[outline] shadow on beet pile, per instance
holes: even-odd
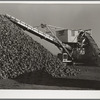
[[[43,85],[48,86],[52,86],[67,87],[77,87],[82,88],[85,89],[83,88],[87,89],[85,88],[91,89],[100,90],[100,82],[98,81],[85,80],[79,79],[69,79],[59,78],[55,78],[50,75],[46,72],[39,70],[41,71],[37,71],[23,74],[24,75],[21,75],[14,79],[15,80],[21,83],[30,84]]]

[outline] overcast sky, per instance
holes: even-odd
[[[76,5],[78,4],[46,4],[45,5],[41,4],[42,5],[38,4],[0,4],[0,12],[1,14],[5,14],[7,13],[29,24],[33,26],[33,27],[42,24],[40,23],[44,23],[49,24],[66,28],[71,29],[92,29],[92,33],[95,40],[99,47],[100,47],[100,5],[95,4],[97,5],[90,4],[92,5],[87,4],[79,5],[81,4]],[[46,41],[36,37],[37,36],[32,36],[32,37],[43,45],[53,53],[56,54],[60,51],[52,44]]]

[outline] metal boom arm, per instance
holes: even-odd
[[[16,24],[24,30],[25,30],[37,36],[39,36],[39,37],[44,39],[56,45],[58,48],[61,47],[65,50],[68,55],[72,58],[70,54],[67,49],[63,46],[62,42],[55,36],[52,30],[51,30],[49,25],[46,25],[46,27],[50,30],[51,34],[48,34],[41,31],[36,28],[37,27],[33,28],[33,27],[18,19],[10,15],[6,14],[5,15],[6,19],[7,18],[11,21]]]
[[[25,30],[37,36],[39,36],[39,37],[48,41],[51,43],[55,44],[57,47],[60,46],[58,42],[59,41],[55,41],[57,40],[52,36],[37,29],[36,26],[34,29],[33,27],[18,19],[10,15],[6,14],[5,15],[6,19],[7,18],[14,23],[20,27],[24,30]]]

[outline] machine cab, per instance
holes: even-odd
[[[77,37],[79,34],[78,30],[72,30],[67,29],[63,30],[60,30],[56,32],[56,35],[61,42],[62,40],[62,43],[77,43]]]

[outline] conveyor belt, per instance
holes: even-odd
[[[18,19],[10,15],[6,14],[5,13],[5,17],[9,19],[11,21],[16,24],[24,30],[25,30],[33,34],[34,35],[38,36],[42,39],[49,41],[49,42],[54,44],[59,47],[60,45],[54,37],[50,34],[45,33],[41,31],[36,28],[33,28],[33,27]]]
[[[53,44],[55,44],[58,48],[61,47],[64,49],[69,56],[71,58],[72,58],[69,52],[63,45],[61,41],[53,34],[52,30],[48,27],[48,28],[51,32],[51,34],[48,34],[41,31],[36,28],[33,28],[33,27],[18,19],[10,15],[6,14],[5,17],[9,19],[11,21],[16,24],[24,30],[25,30],[37,36],[38,36],[43,39],[48,41]]]

